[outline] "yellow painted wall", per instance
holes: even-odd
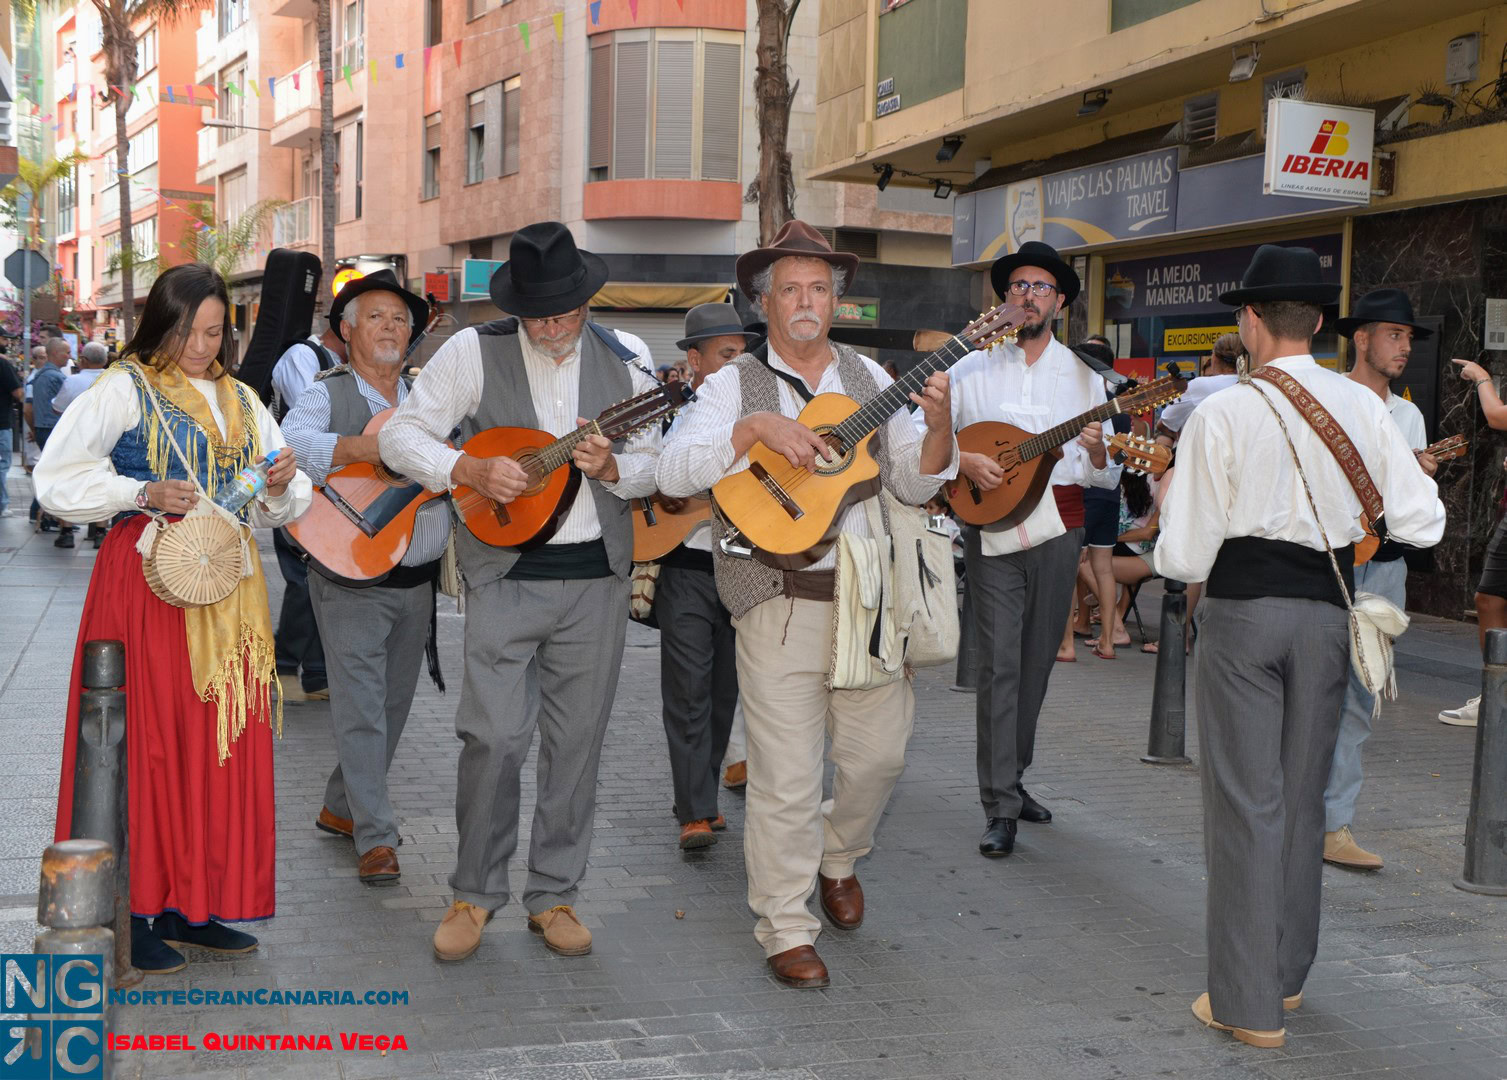
[[[884,234],[880,253],[882,263],[931,267],[951,267],[951,235],[938,236],[910,233],[889,232]]]

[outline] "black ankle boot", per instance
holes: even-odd
[[[251,935],[230,928],[212,920],[202,925],[191,925],[179,913],[168,911],[158,917],[154,925],[154,931],[163,941],[179,948],[190,946],[227,954],[244,954],[255,950],[258,945],[257,939]]]
[[[131,916],[132,947],[132,965],[148,974],[166,974],[183,970],[186,966],[186,959],[182,954],[165,943],[152,929],[147,918]]]

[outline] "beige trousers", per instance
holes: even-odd
[[[824,686],[831,650],[832,603],[777,597],[760,604],[733,622],[737,632],[737,667],[748,742],[745,830],[745,852],[750,907],[759,917],[754,934],[768,956],[814,942],[822,927],[806,906],[815,889],[817,872],[832,879],[852,875],[855,861],[870,852],[875,829],[901,771],[914,716],[912,688],[907,679],[869,691],[829,691]],[[835,771],[831,799],[822,801],[825,737],[830,737]]]

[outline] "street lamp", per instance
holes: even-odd
[[[202,120],[203,126],[207,127],[231,130],[250,130],[268,132],[274,129],[241,124],[221,118],[212,117]]]

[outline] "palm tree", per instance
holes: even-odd
[[[333,69],[331,13],[331,0],[316,0],[316,29],[319,70],[324,73],[320,90],[320,181],[321,262],[326,281],[333,280],[336,260],[335,231],[336,218],[335,181],[336,161],[333,106],[335,73]],[[322,287],[317,294],[321,308],[328,293]]]
[[[205,263],[216,271],[230,290],[232,277],[245,257],[253,251],[257,242],[274,217],[276,211],[287,204],[281,199],[264,199],[251,206],[235,222],[222,222],[202,229],[192,228],[185,232],[179,246],[187,260]],[[211,220],[212,206],[204,202],[190,205],[190,212],[202,221]],[[159,257],[159,269],[167,269],[167,261]]]
[[[41,215],[46,194],[61,180],[71,175],[76,167],[89,161],[89,156],[77,151],[60,158],[51,158],[36,162],[21,156],[18,161],[18,176],[0,192],[0,198],[16,205],[18,209],[21,196],[26,196],[28,204],[27,246],[39,251],[43,242]]]
[[[781,227],[794,216],[795,195],[791,159],[787,146],[791,104],[798,86],[790,83],[787,59],[789,32],[801,0],[757,0],[757,35],[755,92],[760,154],[758,176],[750,186],[746,201],[759,203],[760,243],[769,243]]]

